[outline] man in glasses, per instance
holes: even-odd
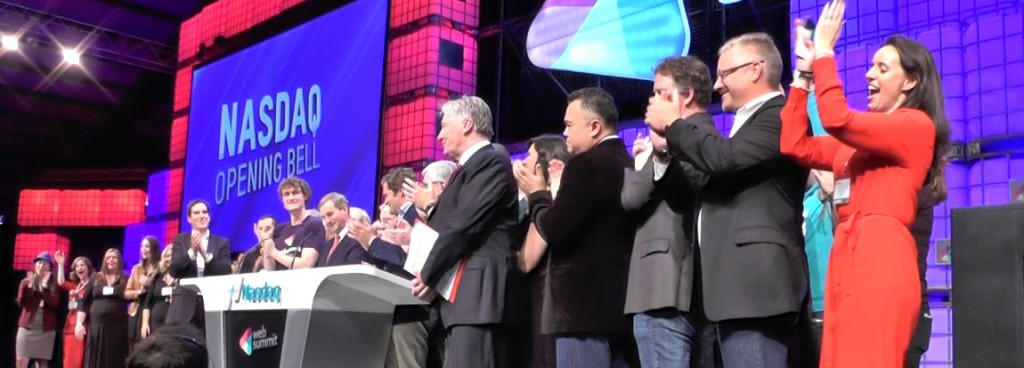
[[[701,195],[701,206],[697,220],[697,238],[703,293],[703,309],[716,330],[724,367],[785,367],[787,359],[787,351],[802,304],[809,291],[801,230],[802,195],[808,172],[779,154],[780,112],[785,100],[779,89],[783,67],[781,56],[771,37],[763,33],[750,33],[733,38],[720,48],[715,89],[722,97],[722,109],[736,114],[727,139],[719,134],[714,127],[679,118],[680,95],[677,91],[651,99],[646,119],[653,130],[663,131],[672,154],[711,177]]]

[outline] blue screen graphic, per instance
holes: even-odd
[[[268,214],[283,222],[288,218],[277,191],[279,183],[290,176],[298,176],[309,182],[314,191],[308,207],[314,208],[324,194],[334,191],[344,193],[353,206],[374,209],[387,15],[388,1],[359,0],[195,71],[193,81],[189,122],[183,207],[192,199],[202,199],[211,204],[211,232],[230,238],[235,251],[245,250],[256,242],[251,225],[262,215]],[[189,231],[186,209],[182,208],[182,231]]]

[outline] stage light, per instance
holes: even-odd
[[[0,44],[4,49],[12,51],[17,51],[20,47],[18,37],[13,35],[3,35],[0,39]]]
[[[80,56],[81,56],[79,52],[73,49],[67,48],[62,49],[62,55],[66,63],[70,65],[80,65]]]

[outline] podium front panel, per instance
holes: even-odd
[[[224,314],[224,350],[228,367],[249,368],[276,368],[280,366],[282,351],[284,344],[287,315],[287,310],[266,310],[262,311],[235,311]]]

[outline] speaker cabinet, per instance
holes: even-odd
[[[952,253],[953,357],[954,367],[963,368],[1024,367],[1024,204],[976,208],[952,209]]]

